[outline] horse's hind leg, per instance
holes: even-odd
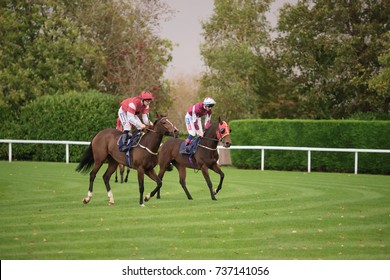
[[[114,197],[112,192],[110,186],[109,182],[112,175],[115,171],[117,168],[118,164],[115,160],[110,157],[109,156],[109,161],[107,170],[106,171],[103,176],[103,179],[106,187],[107,193],[109,200],[108,204],[111,205],[115,204],[114,203]]]
[[[124,180],[127,184],[128,180],[128,177],[130,172],[130,168],[127,168],[125,180]]]
[[[119,167],[120,171],[120,175],[121,179],[120,183],[123,183],[124,181],[124,172],[125,166],[120,164]]]
[[[89,203],[90,199],[91,201],[93,190],[93,184],[97,173],[101,167],[103,163],[101,162],[96,162],[95,160],[94,166],[91,172],[90,173],[89,189],[88,192],[87,197],[83,198],[82,201],[85,204]]]
[[[115,175],[115,181],[117,184],[118,180],[118,171],[116,168]]]

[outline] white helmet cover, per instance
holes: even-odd
[[[210,106],[210,105],[212,106],[216,104],[215,100],[210,97],[206,97],[203,102],[204,105],[206,106]]]

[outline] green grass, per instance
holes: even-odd
[[[165,174],[161,200],[153,199],[143,208],[138,206],[138,187],[135,170],[130,171],[129,183],[120,184],[112,182],[116,206],[107,206],[107,197],[102,179],[103,169],[99,172],[95,181],[94,196],[89,205],[83,205],[81,199],[87,194],[89,177],[75,172],[76,164],[37,162],[1,162],[0,163],[0,210],[0,259],[101,259],[105,260],[122,259],[246,259],[336,259],[358,260],[363,259],[390,259],[390,176],[292,172],[245,170],[223,167],[226,182],[217,197],[219,201],[212,201],[201,172],[197,173],[187,169],[187,183],[194,200],[188,201],[178,182],[178,174],[176,170]],[[145,192],[150,192],[155,185],[149,178],[145,180]],[[213,182],[218,183],[218,175],[211,173]]]

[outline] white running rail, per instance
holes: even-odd
[[[354,173],[358,175],[358,153],[390,153],[390,150],[384,149],[366,149],[344,148],[327,148],[305,147],[298,147],[276,146],[232,146],[229,148],[225,148],[221,146],[218,146],[218,151],[222,149],[240,149],[261,150],[261,169],[263,172],[265,163],[264,156],[266,150],[279,150],[302,151],[307,151],[308,155],[308,173],[312,172],[311,171],[311,151],[338,152],[348,152],[355,153],[355,160]],[[66,163],[69,163],[69,145],[89,145],[91,142],[81,141],[70,141],[48,140],[22,140],[0,139],[0,143],[8,143],[9,147],[8,151],[9,162],[12,162],[12,144],[15,143],[38,144],[60,144],[65,145]]]
[[[242,149],[261,150],[261,169],[263,172],[265,163],[264,158],[265,150],[279,150],[302,151],[307,151],[308,155],[308,167],[307,172],[310,173],[311,171],[311,151],[337,152],[348,152],[355,153],[355,158],[354,173],[358,175],[358,153],[390,153],[390,150],[384,149],[366,149],[344,148],[327,148],[305,147],[298,147],[276,146],[232,146],[228,149]],[[227,149],[221,146],[218,146],[218,149]],[[389,170],[390,168],[390,162],[389,164]]]

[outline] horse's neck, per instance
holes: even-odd
[[[205,137],[201,139],[201,144],[214,149],[217,147],[219,141],[218,140],[216,134],[216,128],[213,126],[212,126],[208,128],[204,136]]]
[[[140,141],[141,144],[148,148],[153,150],[158,149],[162,141],[163,135],[161,134],[156,133],[152,132],[147,132],[142,138]]]

